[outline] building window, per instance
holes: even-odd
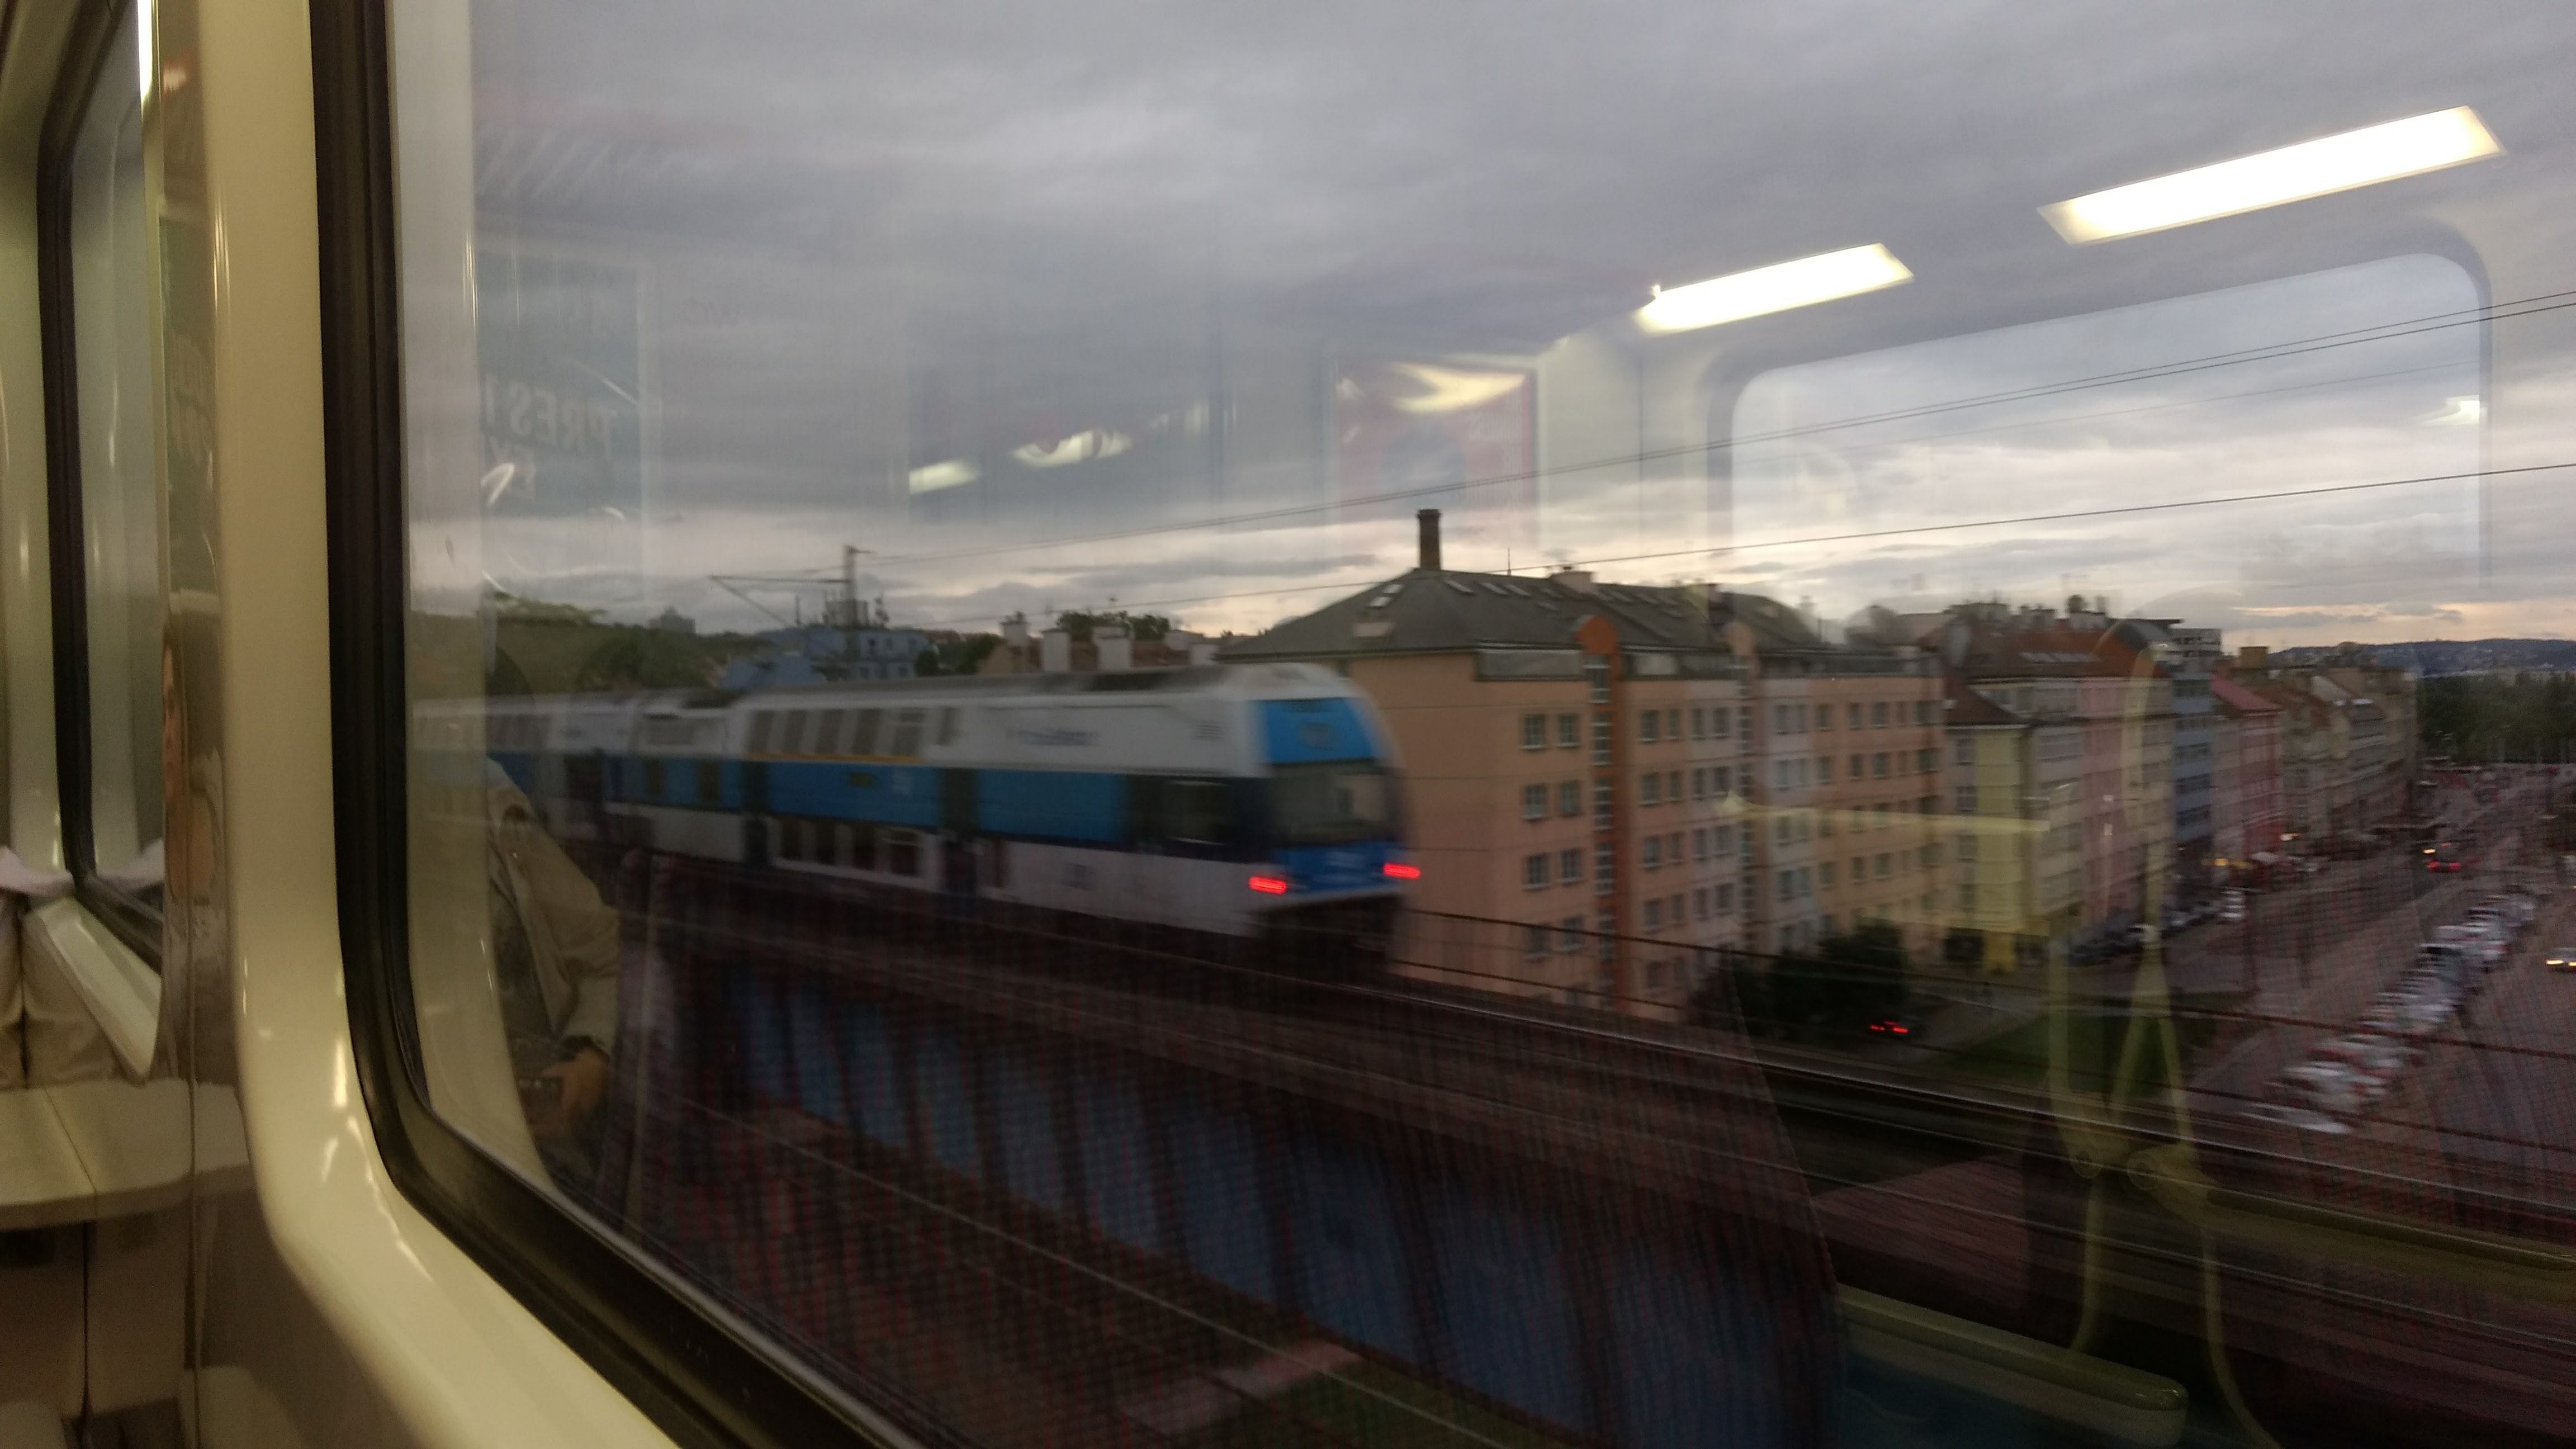
[[[1666,772],[1665,779],[1665,796],[1668,801],[1678,803],[1682,798],[1682,775],[1679,770]]]
[[[1794,870],[1784,869],[1778,872],[1778,899],[1785,902],[1796,899],[1796,874]]]
[[[1713,777],[1712,790],[1715,795],[1722,797],[1731,793],[1735,776],[1732,767],[1713,767]]]
[[[1828,755],[1816,760],[1817,779],[1820,784],[1832,784],[1834,779],[1834,759]]]
[[[1649,932],[1662,930],[1664,909],[1661,899],[1651,899],[1644,903],[1644,927]]]
[[[1594,784],[1594,817],[1596,828],[1605,830],[1611,827],[1614,811],[1614,793],[1612,785],[1606,781],[1599,781]]]
[[[1724,707],[1710,709],[1712,736],[1718,738],[1726,738],[1730,733],[1730,712]]]
[[[1707,730],[1706,719],[1707,711],[1703,708],[1695,707],[1691,711],[1690,718],[1691,738],[1696,739],[1705,739]]]
[[[1582,808],[1582,785],[1580,781],[1565,781],[1557,786],[1558,814],[1569,817],[1579,815]]]
[[[1835,710],[1830,703],[1816,706],[1814,715],[1815,727],[1819,732],[1829,732],[1834,728]]]
[[[1881,852],[1874,857],[1873,872],[1876,878],[1883,880],[1892,877],[1892,857],[1889,853]]]
[[[1956,838],[1955,858],[1965,863],[1978,859],[1978,838],[1972,833],[1961,833]]]
[[[1665,711],[1665,734],[1667,739],[1677,742],[1682,739],[1681,728],[1681,714],[1678,706]]]
[[[1823,889],[1830,890],[1836,888],[1838,877],[1838,866],[1833,862],[1826,862],[1817,867],[1819,885]]]
[[[1973,765],[1975,761],[1975,748],[1974,739],[1963,736],[1953,741],[1954,762],[1961,765]]]
[[[1691,833],[1693,860],[1706,861],[1710,854],[1709,844],[1711,832],[1707,828],[1694,829]]]
[[[1889,705],[1885,702],[1876,702],[1871,707],[1871,723],[1873,728],[1886,728],[1889,724]]]
[[[1916,752],[1916,773],[1932,773],[1937,767],[1937,750],[1930,748],[1923,748]]]
[[[1586,656],[1585,673],[1589,685],[1591,702],[1597,704],[1608,704],[1611,697],[1611,661],[1602,656]]]
[[[1711,892],[1704,887],[1693,891],[1693,918],[1704,922],[1710,918],[1710,902]]]
[[[1933,703],[1928,700],[1917,700],[1914,706],[1914,722],[1918,725],[1928,725],[1933,723]]]
[[[1561,713],[1556,716],[1556,742],[1559,748],[1579,748],[1579,716],[1573,713]]]
[[[1872,756],[1872,775],[1877,778],[1885,778],[1889,775],[1890,757],[1887,752],[1878,752]]]
[[[1662,793],[1662,775],[1658,772],[1649,771],[1644,773],[1641,782],[1641,805],[1655,805],[1661,803]]]
[[[1544,784],[1530,784],[1522,788],[1522,813],[1525,819],[1536,820],[1545,818],[1548,812],[1548,787]]]
[[[1615,959],[1616,947],[1617,917],[1605,911],[1596,917],[1597,951],[1599,959],[1606,961]]]
[[[1524,885],[1526,889],[1543,889],[1549,884],[1549,856],[1543,852],[1526,856],[1524,862]]]
[[[1612,893],[1615,877],[1615,846],[1602,844],[1595,847],[1594,868],[1596,893],[1606,895]]]
[[[1749,749],[1753,732],[1751,724],[1753,712],[1753,706],[1739,706],[1737,711],[1738,737],[1743,742],[1741,748]]]
[[[1544,749],[1547,741],[1547,717],[1542,714],[1525,714],[1521,719],[1521,747],[1527,750]]]
[[[1846,724],[1849,729],[1858,730],[1864,726],[1864,706],[1858,703],[1851,703],[1846,706]]]
[[[1560,952],[1569,953],[1580,950],[1584,935],[1583,918],[1577,915],[1566,917],[1560,922],[1558,930],[1558,948]]]
[[[1549,948],[1550,928],[1543,924],[1535,924],[1524,927],[1524,956],[1529,959],[1537,959],[1546,955]]]
[[[1649,836],[1644,839],[1642,846],[1642,864],[1645,869],[1651,870],[1660,868],[1662,863],[1663,839],[1659,836]]]
[[[1583,869],[1583,851],[1579,848],[1568,848],[1557,853],[1560,884],[1573,884],[1581,881]]]
[[[1594,716],[1593,724],[1592,763],[1599,767],[1606,767],[1611,763],[1613,722],[1608,713]]]
[[[1641,711],[1639,718],[1639,737],[1641,743],[1651,744],[1659,742],[1661,733],[1662,714],[1660,710],[1650,710]]]
[[[1732,884],[1721,884],[1715,888],[1716,910],[1722,914],[1731,912],[1734,907],[1734,888]]]
[[[1867,870],[1867,859],[1856,856],[1849,860],[1849,880],[1856,886],[1868,879]]]

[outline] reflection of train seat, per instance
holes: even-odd
[[[2316,1146],[2285,1134],[2263,1139],[2264,1151],[2221,1158],[2217,1179],[2290,1227],[2275,1243],[2252,1242],[2252,1230],[2218,1233],[2230,1360],[2256,1416],[2292,1447],[2473,1441],[2485,1447],[2576,1443],[2576,1243],[2565,1176],[2513,1174],[2500,1184],[2470,1183],[2459,1160],[2380,1144]]]
[[[1385,1415],[1487,1439],[1568,1436],[1629,1445],[1832,1443],[1847,1352],[2159,1443],[2180,1427],[2180,1391],[2167,1383],[1885,1298],[1837,1292],[1781,1125],[1747,1057],[1655,1051],[1660,1076],[1639,1072],[1627,1038],[1475,1019],[1371,1031],[1365,1015],[1142,997],[1041,974],[995,977],[994,960],[1043,965],[1044,955],[997,931],[971,964],[946,943],[909,941],[826,894],[755,875],[685,867],[659,873],[653,914],[673,1040],[628,1059],[669,1063],[657,1079],[627,1083],[634,1137],[609,1155],[633,1232],[849,1389],[997,1433],[1051,1416],[1121,1443],[1233,1394],[1244,1417],[1356,1432]],[[1297,1355],[1301,1343],[1350,1357],[1329,1372]]]
[[[1994,1154],[1816,1195],[1815,1212],[1840,1282],[2051,1342],[2070,1339],[2077,1313],[2082,1189],[2059,1159],[2041,1150],[2042,1132],[2020,1154]]]

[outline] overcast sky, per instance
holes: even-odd
[[[2474,309],[2576,289],[2564,56],[2576,14],[2552,5],[1418,4],[659,4],[478,0],[472,12],[479,253],[578,257],[637,315],[608,345],[488,321],[483,358],[415,356],[415,369],[476,371],[501,452],[412,481],[423,590],[495,583],[641,617],[670,604],[719,626],[758,619],[707,577],[831,568],[851,543],[898,620],[983,628],[1008,610],[1132,603],[1211,629],[1256,629],[1410,564],[1414,506],[1449,509],[1453,566],[1533,568],[1554,555],[1637,581],[1712,579],[1815,600],[1822,611],[2107,593],[2121,609],[2184,614],[2252,643],[2576,631],[2560,474],[2526,472],[2251,505],[2217,498],[2576,461],[2576,312],[2477,322]],[[2069,247],[2035,209],[2077,194],[2375,122],[2471,104],[2508,154],[2441,173],[2146,237]],[[1699,332],[1643,338],[1626,319],[1649,289],[1875,241],[1914,270],[1904,287]],[[590,459],[541,439],[510,389],[618,440]],[[1989,520],[2186,500],[2198,507],[2031,525]],[[1472,485],[1438,497],[1370,499],[1447,481]]]

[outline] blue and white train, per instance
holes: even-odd
[[[1402,847],[1400,800],[1389,733],[1365,696],[1332,672],[1308,665],[1267,663],[1160,671],[949,678],[822,685],[728,696],[661,694],[495,698],[481,708],[485,751],[528,794],[558,838],[616,849],[641,848],[1013,911],[1114,921],[1248,946],[1275,943],[1381,958],[1406,884],[1420,875]],[[479,707],[463,703],[423,710],[463,714]]]

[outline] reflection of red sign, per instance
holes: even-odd
[[[1520,561],[1535,564],[1535,378],[1529,370],[1447,362],[1345,362],[1335,381],[1336,464],[1341,517],[1359,547],[1378,546],[1409,533],[1394,524],[1415,508],[1443,509],[1450,566],[1500,569],[1507,549]]]

